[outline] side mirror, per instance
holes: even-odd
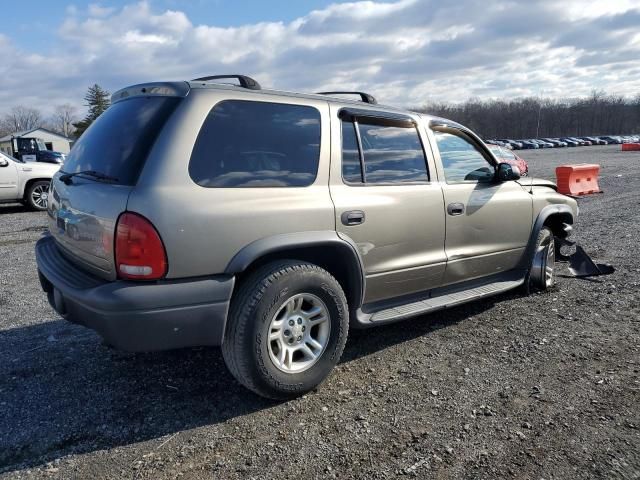
[[[496,177],[498,181],[511,181],[520,179],[521,175],[519,168],[517,166],[506,163],[499,163],[496,172]]]
[[[9,164],[8,160],[5,159],[0,157],[0,168],[5,167],[7,167]]]

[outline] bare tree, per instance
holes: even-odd
[[[55,107],[55,110],[50,119],[49,122],[53,130],[67,137],[71,136],[75,129],[73,123],[77,121],[77,108],[70,104],[63,104]]]
[[[28,130],[40,127],[43,123],[43,119],[39,110],[33,108],[21,106],[15,106],[8,113],[4,115],[0,122],[2,124],[1,129],[9,133],[20,132],[18,131]]]

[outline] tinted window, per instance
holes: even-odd
[[[113,104],[91,125],[74,145],[63,167],[64,171],[68,173],[90,170],[97,171],[118,179],[119,184],[133,185],[160,130],[181,99],[176,98],[160,97],[134,97]]]
[[[444,132],[434,131],[447,182],[476,181],[492,181],[495,171],[492,165],[487,161],[479,150],[468,140],[460,136]]]
[[[305,106],[245,101],[223,101],[216,105],[208,115],[196,141],[190,161],[189,172],[194,181],[203,187],[272,187],[307,186],[314,182],[318,166],[320,146],[320,112],[314,108]]]
[[[17,141],[18,146],[18,150],[21,152],[35,152],[37,151],[36,146],[36,142],[34,139],[30,138],[18,138]]]
[[[359,131],[361,139],[364,158],[365,172],[365,183],[397,183],[420,182],[428,181],[424,152],[417,131],[415,127],[406,128],[394,126],[363,123],[359,123]]]
[[[354,123],[349,121],[342,121],[342,169],[343,179],[348,183],[362,183],[362,174],[360,161],[360,157],[355,127]]]
[[[488,147],[493,154],[498,158],[499,158],[502,156],[502,152],[499,146],[495,146],[491,145],[492,146],[488,146]]]
[[[517,159],[514,153],[507,149],[502,149],[503,154],[503,158],[507,160],[515,160]]]

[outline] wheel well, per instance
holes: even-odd
[[[545,220],[543,226],[549,227],[555,236],[560,238],[564,238],[568,235],[563,227],[563,224],[573,224],[573,219],[572,215],[567,212],[559,212],[551,215]]]
[[[296,260],[315,264],[329,272],[340,284],[345,293],[350,308],[358,308],[362,298],[362,281],[359,265],[353,265],[354,261],[349,258],[349,253],[345,251],[350,246],[328,245],[296,248],[291,248],[269,253],[259,257],[253,261],[241,272],[236,275],[237,280],[236,284],[240,284],[247,276],[258,268],[275,260]]]
[[[23,193],[22,197],[25,201],[29,189],[32,184],[36,182],[41,181],[49,182],[52,180],[49,178],[33,178],[28,180],[25,184]]]

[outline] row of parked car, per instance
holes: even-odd
[[[486,143],[497,145],[511,149],[532,149],[547,148],[570,147],[597,145],[632,143],[640,143],[640,135],[628,135],[626,136],[597,136],[549,138],[525,139],[514,140],[512,139],[487,139]]]

